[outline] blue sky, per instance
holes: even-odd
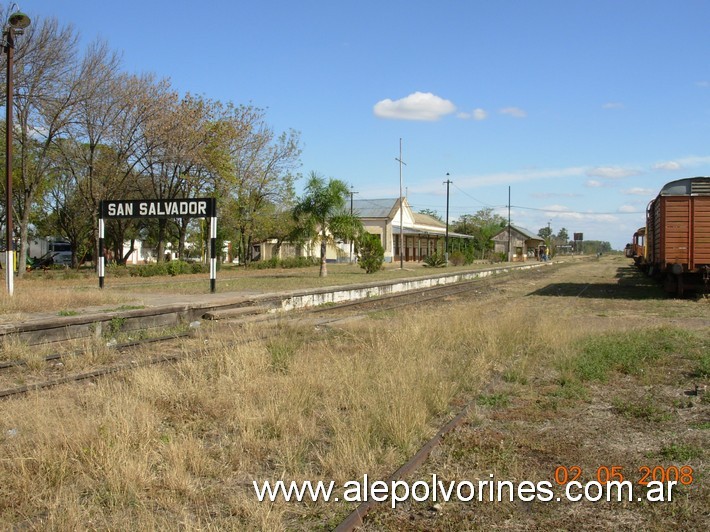
[[[512,221],[535,232],[549,223],[554,231],[583,232],[585,239],[608,240],[619,250],[644,223],[644,208],[665,183],[679,178],[710,174],[710,40],[707,35],[710,0],[642,1],[598,0],[376,0],[244,0],[188,2],[179,0],[109,1],[83,0],[27,0],[18,4],[29,16],[57,18],[61,24],[73,24],[85,44],[99,37],[123,55],[123,70],[134,73],[151,72],[170,79],[176,90],[267,109],[267,120],[278,131],[293,129],[301,132],[303,151],[301,173],[316,172],[351,183],[359,198],[397,197],[399,190],[399,142],[403,144],[403,182],[410,202],[416,210],[427,208],[445,214],[447,172],[453,184],[450,189],[450,220],[490,205],[507,217],[508,186],[512,192]]]

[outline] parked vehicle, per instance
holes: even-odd
[[[28,257],[27,262],[27,271],[30,271],[38,269],[47,269],[51,267],[55,264],[54,256],[56,255],[56,252],[49,252],[39,257]]]
[[[28,256],[35,257],[43,257],[49,253],[53,253],[54,264],[58,264],[67,266],[71,266],[72,262],[72,254],[70,242],[51,237],[45,238],[36,238],[30,241],[29,246],[29,252]]]

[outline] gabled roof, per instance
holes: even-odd
[[[436,218],[432,216],[423,213],[413,212],[414,222],[415,224],[419,224],[438,227],[445,227],[445,223],[442,222]]]
[[[399,203],[398,198],[386,198],[384,199],[362,199],[353,201],[353,213],[361,218],[388,218],[392,216],[394,211],[398,208]]]
[[[533,234],[532,232],[524,228],[519,227],[512,224],[510,226],[512,230],[516,231],[522,235],[527,239],[543,241],[544,239],[538,235]],[[493,238],[497,237],[497,236],[507,232],[508,230],[508,225],[504,228],[500,230]]]

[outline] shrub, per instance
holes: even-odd
[[[424,259],[424,267],[446,267],[446,260],[444,255],[436,252]]]
[[[369,274],[374,273],[382,269],[384,261],[384,249],[378,237],[369,233],[365,233],[360,237],[359,244],[359,266]]]
[[[115,263],[110,263],[105,266],[105,272],[107,276],[112,277],[125,277],[130,275],[130,272],[126,265],[119,265]]]
[[[166,263],[166,270],[169,275],[174,276],[191,272],[190,266],[187,262],[180,260],[173,260]]]
[[[466,257],[462,251],[457,250],[450,253],[449,260],[453,266],[461,266],[467,263]]]
[[[131,269],[131,276],[145,277],[149,277],[165,275],[167,274],[167,269],[165,263],[151,263],[147,264],[139,265]]]
[[[207,266],[202,264],[203,263],[196,262],[194,263],[189,264],[190,273],[194,274],[205,273],[208,268]]]
[[[320,264],[319,263],[318,259],[313,257],[292,257],[279,260],[278,258],[272,257],[271,259],[258,261],[249,263],[248,267],[252,269],[265,269],[282,268],[286,269],[308,267]]]

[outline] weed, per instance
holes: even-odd
[[[698,458],[702,455],[703,452],[701,448],[688,444],[678,444],[674,443],[662,448],[659,455],[668,460],[678,462],[686,462],[693,459]]]
[[[58,311],[57,315],[62,316],[67,316],[65,317],[71,316],[75,316],[79,314],[79,312],[75,310],[68,310],[65,309]]]
[[[693,374],[694,378],[706,378],[710,377],[710,353],[706,350],[699,358],[697,362],[695,370]]]
[[[670,420],[672,416],[654,404],[652,397],[647,397],[640,405],[617,397],[612,400],[612,404],[617,413],[627,418],[632,418],[639,419],[650,422],[658,423]]]
[[[122,329],[125,323],[125,318],[121,317],[115,317],[110,320],[109,325],[109,334],[114,335],[118,334]]]
[[[586,400],[588,397],[588,391],[582,383],[575,379],[567,379],[562,378],[558,381],[559,387],[554,390],[551,394],[554,397],[570,400]]]
[[[510,383],[517,383],[523,385],[527,384],[528,380],[526,375],[518,369],[508,369],[503,372],[502,378],[505,382]]]
[[[483,394],[478,397],[477,402],[479,405],[484,406],[495,408],[503,408],[509,406],[510,402],[510,398],[507,394],[501,393],[494,394],[488,395]]]
[[[690,333],[676,329],[663,328],[647,330],[622,332],[588,337],[579,348],[579,356],[571,362],[571,371],[582,381],[600,381],[604,382],[612,371],[617,371],[623,374],[634,375],[640,374],[649,363],[686,347],[691,341]]]

